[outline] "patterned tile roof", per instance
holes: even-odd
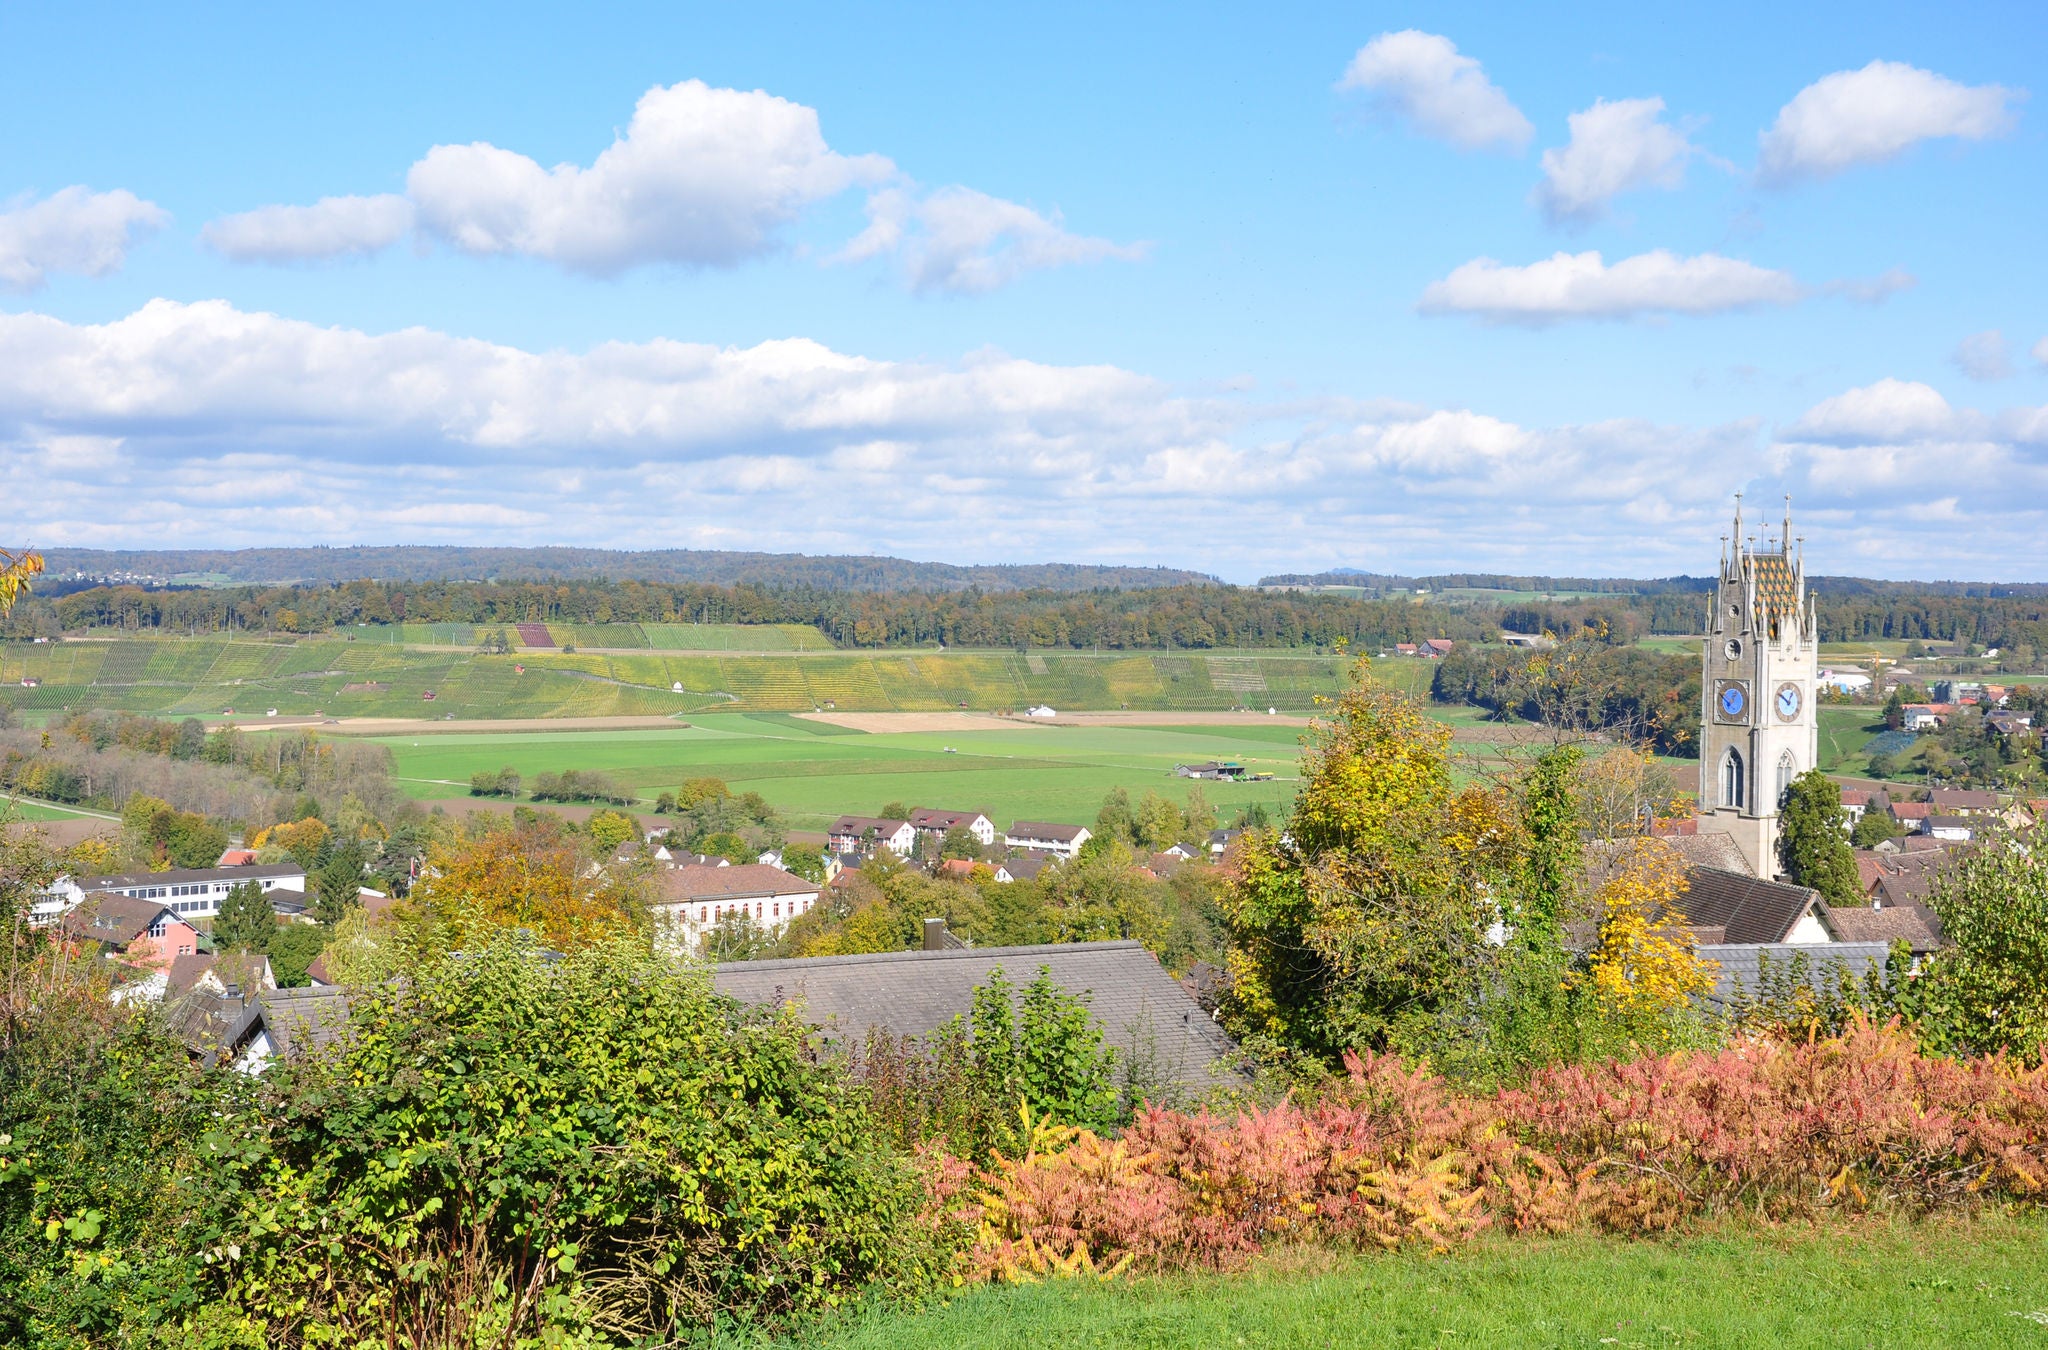
[[[1781,553],[1748,554],[1751,575],[1756,589],[1756,601],[1763,611],[1774,618],[1791,611],[1796,607],[1798,599],[1797,581],[1787,556]]]

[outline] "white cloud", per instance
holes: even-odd
[[[1006,285],[1027,271],[1115,259],[1139,260],[1149,251],[1146,244],[1125,245],[1066,232],[1056,217],[1050,219],[1026,206],[958,186],[939,189],[919,199],[906,189],[889,187],[871,195],[868,204],[869,225],[840,253],[838,260],[853,261],[888,254],[900,255],[907,284],[917,292],[985,293]]]
[[[1959,429],[1957,413],[1938,391],[1923,383],[1886,378],[1867,386],[1852,389],[1816,404],[1788,432],[1791,439],[1844,444],[1873,443],[1902,444],[1953,436]]]
[[[1340,89],[1368,91],[1382,109],[1411,121],[1420,131],[1464,149],[1500,148],[1520,154],[1534,136],[1534,126],[1499,87],[1490,82],[1477,59],[1461,54],[1448,38],[1411,29],[1381,34],[1357,52],[1338,84]]]
[[[1878,563],[1919,578],[1962,575],[1983,580],[2040,580],[2047,559],[2040,550],[2048,519],[2040,504],[2048,494],[2048,408],[2022,407],[1993,412],[1953,406],[1929,385],[1885,378],[1821,401],[1783,432],[1770,456],[1783,486],[1819,511],[1821,520],[1856,536],[1856,550]]]
[[[548,169],[524,155],[486,143],[436,146],[411,169],[406,186],[423,228],[468,253],[537,256],[576,270],[606,276],[652,261],[727,266],[772,250],[781,230],[810,206],[854,186],[879,182],[895,172],[882,155],[843,156],[826,145],[815,110],[762,92],[716,89],[694,79],[643,94],[626,131],[587,168],[567,163]]]
[[[1570,141],[1565,147],[1546,150],[1542,156],[1543,181],[1535,191],[1535,199],[1552,223],[1589,221],[1603,214],[1609,200],[1624,191],[1647,186],[1674,188],[1682,185],[1687,160],[1695,151],[1685,135],[1659,119],[1666,106],[1660,97],[1611,101],[1598,100],[1588,109],[1569,115]]]
[[[2044,336],[2032,348],[2031,354],[2036,363],[2048,368],[2048,336]]]
[[[1782,108],[1773,126],[1760,135],[1760,173],[1765,181],[1778,183],[1829,176],[1856,165],[1888,160],[1919,141],[1942,138],[1980,140],[2005,133],[2015,122],[2013,106],[2024,94],[1996,85],[1967,86],[1904,63],[1875,60],[1860,70],[1833,73],[1806,87]]]
[[[82,186],[70,186],[40,201],[17,199],[0,212],[0,288],[26,293],[43,287],[49,273],[58,272],[97,277],[108,275],[123,267],[128,249],[140,238],[162,227],[169,219],[168,212],[124,189],[98,193]]]
[[[1337,563],[1409,571],[1463,568],[1532,572],[1667,575],[1710,565],[1729,490],[1796,491],[1811,564],[1822,570],[2010,577],[2040,570],[2048,409],[1956,410],[1928,387],[1886,380],[1827,399],[1773,442],[1753,420],[1697,428],[1628,420],[1527,427],[1483,411],[1371,400],[1196,397],[1114,366],[1054,366],[985,351],[947,362],[876,361],[796,337],[740,348],[663,339],[543,353],[416,328],[377,335],[204,303],[157,301],[113,322],[88,326],[37,314],[0,314],[0,479],[9,483],[12,528],[43,543],[201,545],[378,542],[471,542],[869,552],[974,562],[1056,558],[1182,564],[1237,577]],[[888,501],[888,511],[804,510],[826,482],[835,501]],[[1952,523],[1926,517],[1930,474],[1954,502]]]
[[[1575,318],[1625,318],[1651,314],[1710,314],[1759,306],[1791,304],[1803,298],[1804,288],[1789,274],[1714,254],[1681,257],[1659,250],[1606,264],[1598,251],[1570,254],[1562,252],[1527,266],[1510,266],[1489,258],[1474,259],[1426,288],[1419,307],[1424,313],[1465,313],[1496,322],[1540,324]]]
[[[1994,329],[1974,334],[1963,339],[1952,353],[1951,362],[1963,373],[1973,379],[1987,381],[2005,378],[2013,374],[2010,345],[2001,331]]]
[[[374,253],[399,240],[413,227],[413,207],[402,195],[325,197],[313,206],[272,205],[210,221],[201,231],[202,242],[224,256],[237,262],[289,262]]]
[[[786,230],[809,209],[854,187],[868,187],[870,224],[834,261],[896,255],[913,290],[971,293],[993,290],[1032,270],[1144,255],[1145,247],[1072,234],[1056,216],[960,186],[922,194],[881,154],[841,155],[826,144],[816,110],[768,94],[715,88],[694,79],[643,94],[627,129],[587,167],[568,163],[546,168],[528,156],[487,143],[436,146],[410,168],[405,196],[329,197],[310,207],[270,206],[213,221],[202,233],[207,244],[235,261],[286,262],[372,253],[414,230],[469,254],[533,256],[588,275],[611,276],[644,264],[730,267],[781,248]]]

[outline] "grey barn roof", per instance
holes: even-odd
[[[1804,982],[1813,988],[1831,989],[1838,969],[1857,979],[1872,969],[1882,972],[1887,963],[1888,944],[1883,942],[1837,942],[1809,944],[1770,943],[1700,944],[1695,950],[1700,959],[1718,962],[1714,989],[1704,997],[1710,1007],[1723,1008],[1741,991],[1753,995],[1757,992],[1763,962],[1767,959],[1775,975],[1790,972],[1797,957],[1805,957]]]
[[[970,1010],[974,992],[998,966],[1020,993],[1046,967],[1054,980],[1074,996],[1084,996],[1109,1045],[1156,1067],[1157,1078],[1200,1088],[1216,1080],[1216,1062],[1235,1048],[1229,1037],[1139,942],[1120,941],[938,951],[921,951],[731,963],[715,968],[714,985],[720,992],[754,1005],[800,1001],[805,1015],[834,1035],[858,1039],[874,1026],[901,1037],[924,1036]]]

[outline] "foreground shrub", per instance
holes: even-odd
[[[1436,1076],[1381,1056],[1348,1059],[1349,1076],[1309,1108],[1289,1102],[1232,1118],[1147,1110],[1113,1143],[1085,1131],[1039,1129],[1021,1158],[1001,1159],[981,1174],[975,1271],[986,1278],[1027,1278],[1084,1252],[1094,1268],[1232,1267],[1273,1241],[1308,1239],[1358,1245],[1453,1245],[1492,1223],[1515,1231],[1649,1233],[1739,1211],[1779,1218],[1884,1208],[1910,1214],[2037,1198],[2048,1183],[2048,1071],[1994,1058],[1962,1062],[1923,1055],[1899,1028],[1858,1022],[1840,1037],[1539,1071],[1525,1087],[1487,1095],[1461,1093]]]
[[[267,1077],[260,1111],[241,1114],[210,1141],[224,1214],[209,1249],[232,1297],[264,1320],[273,1345],[355,1341],[457,1343],[584,1329],[609,1338],[666,1337],[722,1317],[773,1319],[836,1303],[856,1290],[911,1291],[933,1281],[951,1259],[916,1222],[920,1190],[908,1161],[878,1138],[859,1094],[839,1068],[818,1058],[804,1028],[792,1019],[748,1013],[627,939],[547,961],[531,948],[505,944],[431,964],[360,998],[339,1051]]]
[[[1124,1072],[1124,1092],[1118,1092],[1120,1054],[1103,1043],[1103,1031],[1090,1017],[1085,1000],[1067,993],[1044,966],[1019,997],[1000,965],[974,993],[971,1012],[921,1038],[896,1037],[876,1028],[851,1052],[851,1066],[880,1122],[905,1151],[933,1144],[982,1164],[1000,1150],[1015,1152],[1028,1145],[1028,1131],[1020,1133],[1017,1105],[1051,1123],[1104,1130],[1124,1123],[1143,1085]]]

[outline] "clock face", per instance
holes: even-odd
[[[1729,682],[1721,688],[1717,702],[1719,711],[1723,718],[1732,720],[1741,718],[1747,710],[1747,690],[1741,683]]]
[[[1802,692],[1797,685],[1788,683],[1778,687],[1775,698],[1775,708],[1781,719],[1791,720],[1797,717],[1803,702]]]

